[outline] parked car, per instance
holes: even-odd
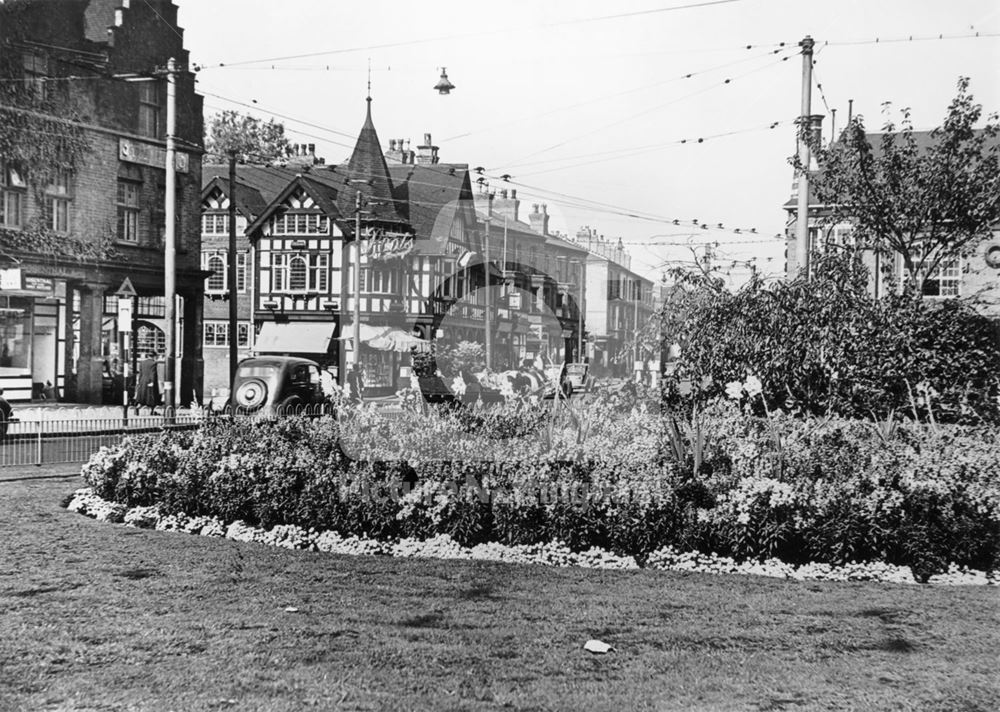
[[[299,409],[315,413],[326,412],[330,405],[330,395],[324,389],[322,371],[316,362],[303,358],[276,356],[258,356],[245,359],[238,364],[231,390],[228,405],[240,412],[258,412],[262,410],[272,409],[278,412],[293,412]]]

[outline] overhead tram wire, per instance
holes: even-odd
[[[711,85],[702,89],[682,96],[633,114],[624,118],[567,139],[521,157],[509,163],[502,164],[501,168],[506,169],[513,168],[524,163],[525,159],[537,156],[568,144],[622,124],[679,102],[721,87],[727,86],[732,83],[734,79],[741,79],[762,70],[769,69],[789,59],[790,54],[786,54],[777,62],[772,62],[739,75],[725,79],[723,82]]]
[[[482,130],[470,131],[443,139],[445,142],[471,136],[486,130],[494,130],[498,128],[518,123],[537,119],[557,113],[574,109],[596,103],[605,101],[678,81],[689,79],[757,59],[767,57],[778,53],[783,50],[777,49],[765,53],[743,58],[705,69],[681,74],[649,84],[597,97],[583,101],[497,124]]]
[[[778,127],[794,123],[794,119],[790,121],[776,121],[768,125],[738,130],[695,138],[682,139],[646,147],[637,147],[633,149],[627,149],[623,152],[600,152],[617,154],[576,163],[523,173],[519,172],[519,176],[535,176],[605,162],[634,157],[650,151],[661,150],[675,146],[704,143],[711,140],[749,133],[771,130]],[[556,162],[573,159],[551,159],[544,161],[535,162],[535,164]]]
[[[221,62],[214,66],[202,65],[201,69],[210,69],[276,62],[356,52],[440,42],[455,39],[466,39],[513,32],[520,33],[524,31],[523,25],[475,32],[465,32],[433,37],[425,37],[373,45],[335,49],[292,55],[244,60],[232,62]],[[640,15],[656,14],[718,5],[738,3],[745,0],[705,0],[699,2],[603,16],[570,20],[564,20],[540,24],[542,28],[628,18]]]

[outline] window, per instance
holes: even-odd
[[[36,99],[43,100],[46,98],[46,78],[48,75],[48,62],[47,58],[32,52],[27,52],[23,54],[23,60],[24,82],[25,88],[29,90]]]
[[[160,121],[159,81],[138,82],[139,92],[139,123],[138,132],[142,135],[159,139],[161,130]]]
[[[367,291],[377,294],[399,294],[399,281],[398,277],[399,273],[393,269],[370,268],[365,271],[364,275],[367,280]]]
[[[246,252],[237,252],[237,269],[236,273],[237,291],[244,294],[247,290],[246,280],[247,274],[247,258],[248,256]]]
[[[924,296],[941,297],[951,297],[960,295],[961,271],[961,260],[957,256],[943,261],[924,279],[922,292]]]
[[[224,253],[206,253],[205,257],[204,268],[213,272],[208,278],[206,284],[206,291],[211,292],[222,292],[226,290],[227,286],[226,262]]]
[[[230,342],[229,337],[229,322],[225,321],[206,321],[203,323],[204,331],[204,339],[203,343],[205,347],[228,347]],[[250,324],[247,322],[237,322],[237,348],[246,349],[250,347]]]
[[[207,213],[202,215],[202,235],[229,235],[229,215],[225,213]]]
[[[202,253],[202,267],[206,270],[210,270],[215,273],[206,280],[206,292],[224,292],[229,290],[229,278],[228,251],[207,251]],[[246,293],[247,252],[237,252],[236,278],[237,292]]]
[[[13,163],[0,159],[0,227],[18,228],[22,226],[26,189],[26,182],[22,173]]]
[[[46,192],[46,201],[48,210],[50,227],[53,231],[66,234],[69,230],[69,209],[71,193],[71,177],[69,171],[62,169],[56,169],[51,182],[48,186]]]
[[[117,236],[119,240],[134,243],[138,243],[139,192],[140,184],[127,181],[119,180],[117,187]]]
[[[325,216],[314,213],[286,213],[274,218],[273,235],[324,235],[329,234],[329,219]]]
[[[304,253],[274,253],[272,257],[272,291],[304,292],[306,291],[327,292],[329,283],[329,255],[325,253],[319,253],[308,255]]]

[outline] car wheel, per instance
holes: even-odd
[[[266,402],[268,391],[267,385],[264,381],[257,379],[253,379],[243,382],[237,389],[235,395],[235,404],[238,409],[253,410],[257,409]]]

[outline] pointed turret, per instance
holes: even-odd
[[[340,207],[344,216],[353,216],[355,207],[356,194],[360,189],[362,196],[362,209],[366,211],[365,220],[405,221],[399,212],[393,194],[393,187],[388,169],[372,119],[371,108],[371,97],[368,96],[366,118],[345,171],[348,182],[341,194]]]

